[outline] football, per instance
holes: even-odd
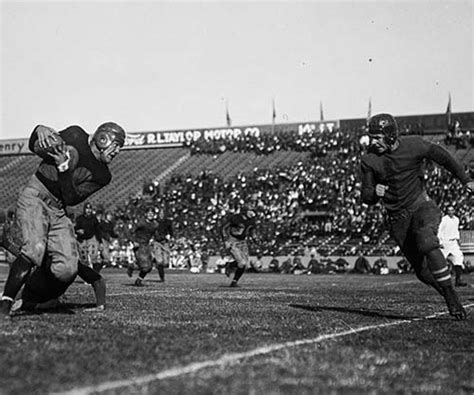
[[[43,158],[50,158],[49,154],[53,152],[54,148],[63,144],[64,144],[64,140],[62,139],[60,135],[56,134],[55,136],[55,140],[51,138],[48,139],[49,145],[49,146],[45,148],[40,146],[38,138],[34,143],[33,150],[35,153]]]

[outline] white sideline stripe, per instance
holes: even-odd
[[[157,373],[123,380],[109,381],[97,385],[75,388],[68,391],[55,393],[53,394],[70,395],[83,395],[102,392],[136,385],[139,386],[155,381],[176,377],[196,372],[202,369],[212,367],[216,367],[235,363],[239,360],[266,354],[283,349],[305,345],[319,343],[325,340],[329,340],[366,331],[429,319],[448,314],[447,312],[439,312],[424,317],[407,320],[402,320],[381,324],[366,326],[341,332],[333,333],[322,335],[312,339],[306,339],[276,344],[257,348],[246,352],[229,354],[225,354],[221,357],[217,359],[194,363],[185,366],[167,369]],[[474,306],[474,302],[463,306],[466,308]]]
[[[123,296],[142,295],[146,295],[150,294],[155,293],[165,292],[165,290],[150,290],[152,291],[138,292],[129,292],[117,293],[113,293],[107,294],[107,297],[112,296]]]
[[[390,282],[382,284],[385,286],[391,285],[406,284],[415,283],[419,283],[419,281],[417,280],[406,280],[408,281],[394,282]]]

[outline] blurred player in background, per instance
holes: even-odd
[[[165,281],[165,273],[164,268],[169,267],[170,261],[170,242],[173,237],[173,230],[172,221],[165,216],[165,210],[161,210],[157,213],[158,219],[158,225],[153,235],[152,246],[152,257],[158,271],[161,283]]]
[[[232,214],[225,218],[221,230],[221,234],[225,248],[233,259],[227,263],[226,274],[229,277],[233,272],[233,278],[230,287],[236,287],[239,280],[248,266],[249,262],[249,255],[248,240],[254,238],[255,220],[256,215],[252,208],[248,207],[240,210],[239,214]]]
[[[0,321],[8,316],[14,299],[27,280],[31,278],[30,289],[52,288],[66,287],[73,282],[78,270],[78,252],[73,223],[66,213],[66,206],[74,206],[84,201],[95,192],[109,184],[111,180],[111,174],[108,166],[120,151],[125,142],[125,130],[114,122],[108,122],[99,126],[91,137],[80,126],[71,126],[58,133],[54,129],[41,125],[34,128],[29,140],[29,149],[43,158],[36,171],[20,194],[17,202],[16,213],[16,223],[20,231],[19,254],[11,266],[4,286],[4,290],[0,305]],[[34,267],[41,266],[48,261],[44,269],[35,271],[35,276],[29,277]],[[3,245],[8,251],[13,246]]]
[[[100,213],[98,216],[99,226],[99,230],[101,243],[99,247],[100,253],[100,266],[95,269],[99,273],[102,267],[112,265],[112,254],[113,244],[112,246],[113,239],[117,239],[118,235],[115,230],[115,225],[112,214],[109,210],[104,213]]]
[[[77,237],[79,247],[80,261],[85,265],[95,269],[97,271],[100,265],[100,261],[99,244],[101,241],[99,222],[95,214],[91,203],[88,202],[84,204],[83,213],[76,218],[75,230]]]
[[[153,236],[158,228],[158,223],[155,218],[156,216],[155,209],[152,205],[146,208],[146,209],[143,217],[139,219],[134,228],[132,239],[134,246],[136,261],[137,267],[138,265],[139,274],[134,283],[135,286],[143,286],[143,283],[146,276],[152,270],[153,266],[152,243]],[[133,263],[130,263],[127,270],[128,276],[132,278],[134,269]]]
[[[440,240],[441,251],[445,258],[452,257],[450,258],[453,265],[453,270],[455,274],[455,286],[463,287],[468,285],[460,279],[464,268],[464,256],[460,248],[459,241],[460,237],[459,228],[459,219],[455,214],[454,206],[451,205],[447,207],[447,214],[442,217],[438,233],[438,236]]]
[[[451,315],[460,320],[466,319],[466,313],[452,284],[449,268],[440,248],[438,230],[441,218],[441,211],[429,197],[425,189],[423,180],[424,174],[423,170],[424,160],[431,160],[450,171],[454,175],[472,192],[474,183],[464,171],[463,167],[444,149],[438,145],[429,142],[418,136],[407,136],[400,139],[397,122],[391,114],[379,114],[370,118],[368,128],[370,143],[368,151],[361,159],[362,189],[361,193],[362,201],[367,204],[375,204],[381,199],[387,212],[391,235],[396,241],[420,280],[436,289],[444,298]]]

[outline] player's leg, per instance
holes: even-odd
[[[450,260],[452,264],[452,270],[455,276],[455,287],[463,287],[469,285],[462,281],[462,275],[464,268],[464,255],[461,249],[457,240],[453,240],[445,243],[442,250],[444,256]]]
[[[160,243],[154,242],[152,248],[152,254],[161,282],[165,282],[165,271],[164,269],[166,264],[169,264],[170,255],[169,253],[169,249],[166,248],[166,246]]]
[[[16,212],[16,221],[9,230],[11,233],[7,235],[6,240],[10,239],[10,243],[16,248],[12,248],[11,252],[17,254],[16,258],[10,266],[9,273],[4,286],[4,291],[0,303],[0,320],[8,316],[14,300],[21,288],[24,284],[35,265],[41,265],[44,255],[46,246],[48,215],[46,204],[37,197],[37,191],[27,186],[22,192],[18,200]]]
[[[89,241],[89,252],[92,266],[91,266],[96,272],[100,271],[102,265],[100,251],[99,247],[99,243],[95,235]]]
[[[451,315],[460,320],[466,319],[466,312],[460,301],[452,283],[450,270],[446,260],[440,249],[440,244],[437,235],[441,217],[441,213],[438,207],[431,201],[427,201],[420,205],[413,215],[412,225],[412,229],[416,242],[418,250],[426,257],[427,267],[442,290],[448,309]]]
[[[44,263],[40,267],[36,267],[28,277],[22,292],[21,303],[20,310],[30,310],[50,308],[57,306],[59,297],[64,294],[75,278],[73,278],[67,282],[58,280],[51,272],[50,259],[46,258]]]
[[[99,246],[99,261],[100,263],[93,269],[99,272],[100,272],[104,266],[106,266],[110,265],[111,261],[110,242],[106,240],[102,240],[102,242]]]
[[[240,243],[236,243],[232,245],[231,250],[231,254],[235,260],[237,265],[230,287],[237,287],[238,282],[244,273],[247,266],[249,257],[248,254],[248,248],[247,243],[244,242]]]
[[[96,308],[101,309],[101,310],[105,309],[106,293],[106,284],[105,280],[98,272],[93,269],[79,263],[78,268],[78,276],[82,278],[84,281],[92,286],[96,299]]]
[[[152,258],[150,248],[148,245],[140,245],[135,252],[137,264],[139,268],[139,274],[134,284],[136,286],[143,286],[144,280],[147,275],[152,269]]]

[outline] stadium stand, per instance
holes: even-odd
[[[112,164],[113,181],[111,185],[95,194],[90,201],[96,208],[113,210],[121,236],[121,242],[126,242],[128,225],[133,222],[146,205],[151,203],[166,210],[175,223],[175,232],[178,236],[177,249],[191,249],[196,245],[214,255],[219,255],[221,244],[217,229],[224,214],[252,201],[257,204],[259,245],[251,247],[251,254],[276,255],[290,255],[314,249],[322,256],[356,255],[359,250],[366,255],[396,255],[397,251],[386,230],[380,208],[363,206],[359,204],[360,186],[357,175],[361,150],[359,139],[364,127],[355,127],[300,133],[295,131],[263,136],[246,136],[239,139],[221,139],[217,141],[198,140],[181,148],[125,149]],[[458,182],[431,164],[427,164],[427,187],[432,197],[443,207],[450,202],[456,201],[462,230],[474,230],[472,205]],[[0,193],[0,208],[4,211],[14,204],[18,191],[35,169],[39,159],[31,155],[0,156],[0,175],[3,188]],[[473,168],[472,138],[467,146],[461,147],[437,130],[429,134],[417,121],[404,128],[404,132],[422,134],[427,139],[445,146],[466,166]],[[74,216],[78,211],[70,210]]]

